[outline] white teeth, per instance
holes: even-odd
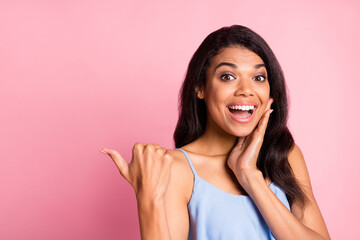
[[[240,110],[246,111],[248,110],[252,110],[254,109],[254,105],[236,105],[228,107],[231,109]]]

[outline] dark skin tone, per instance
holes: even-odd
[[[214,56],[207,72],[207,84],[196,89],[198,96],[206,102],[208,119],[205,133],[198,139],[182,148],[188,152],[196,170],[199,176],[220,189],[231,194],[248,194],[256,205],[270,229],[277,239],[330,239],[326,226],[312,192],[309,176],[303,156],[299,148],[295,145],[288,157],[295,176],[310,202],[303,209],[295,201],[291,207],[291,213],[269,188],[270,181],[263,178],[261,173],[256,166],[256,160],[260,150],[267,125],[271,112],[270,86],[267,80],[267,73],[262,60],[258,55],[243,47],[233,46],[224,49]],[[129,165],[116,150],[105,148],[101,149],[113,159],[121,174],[134,188],[138,202],[140,228],[142,239],[186,239],[189,231],[189,223],[187,205],[191,197],[194,177],[183,153],[177,150],[171,150],[163,148],[158,145],[138,143],[134,146],[132,159]],[[232,103],[250,101],[257,106],[253,118],[250,122],[243,123],[236,121],[229,114],[227,106]]]

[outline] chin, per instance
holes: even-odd
[[[234,136],[239,137],[245,137],[249,135],[253,132],[254,128],[252,128],[248,127],[250,128],[245,128],[237,130],[233,131],[235,130],[233,130],[229,132],[227,132]]]

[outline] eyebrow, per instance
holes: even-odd
[[[224,66],[229,66],[233,68],[238,69],[238,66],[235,64],[227,62],[222,62],[218,64],[215,68],[215,70],[220,67],[226,65]],[[265,64],[261,63],[262,64],[257,64],[252,68],[257,69],[262,67],[266,67]]]

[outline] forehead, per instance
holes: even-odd
[[[234,63],[240,67],[252,67],[255,65],[259,64],[264,63],[263,61],[257,54],[250,50],[244,47],[238,46],[230,46],[232,47],[227,47],[220,50],[218,54],[214,56],[211,60],[210,68],[214,67],[220,63],[223,62],[227,62]]]

